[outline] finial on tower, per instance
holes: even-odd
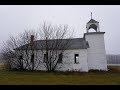
[[[92,11],[91,13],[91,20],[92,18]]]
[[[93,19],[92,18],[92,11],[91,14],[91,18],[89,22],[88,21],[86,25],[87,31],[88,34],[88,30],[92,28],[93,29],[97,32],[100,32],[99,27],[99,22]]]

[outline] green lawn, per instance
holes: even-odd
[[[120,67],[109,67],[112,68],[112,71],[104,72],[100,72],[96,71],[96,72],[83,73],[79,73],[75,72],[74,73],[66,72],[68,73],[55,72],[57,73],[49,72],[51,73],[45,72],[27,72],[23,71],[25,72],[11,71],[7,71],[1,70],[0,73],[0,82],[1,86],[3,84],[7,84],[24,85],[29,85],[27,84],[32,85],[30,84],[41,85],[45,84],[49,85],[47,84],[54,85],[68,85],[75,84],[79,85],[84,84],[113,84],[117,85],[119,84],[120,86]]]

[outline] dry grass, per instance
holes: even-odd
[[[6,68],[6,65],[1,63],[0,64],[0,70],[2,70]]]
[[[46,84],[53,85],[69,85],[76,84],[74,85],[79,84],[77,85],[86,84],[108,84],[113,85],[111,84],[117,85],[115,84],[119,85],[120,83],[120,67],[115,67],[111,66],[113,67],[108,67],[112,69],[111,70],[107,72],[101,71],[100,72],[98,71],[92,72],[92,71],[88,73],[69,72],[64,73],[62,72],[41,72],[37,71],[32,72],[28,71],[27,72],[23,71],[22,72],[14,71],[7,71],[1,70],[0,73],[0,84],[6,84],[23,85],[29,85],[33,84],[38,85],[44,85],[42,84],[48,85]]]

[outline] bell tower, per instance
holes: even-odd
[[[93,19],[92,18],[92,11],[91,13],[91,17],[90,21],[86,24],[86,28],[87,34],[91,28],[95,30],[96,32],[100,32],[99,26],[99,22]]]
[[[105,32],[100,32],[99,26],[99,22],[93,19],[92,18],[92,12],[91,14],[91,18],[89,22],[87,22],[86,27],[86,33],[84,35],[85,40],[88,42],[89,46],[89,48],[87,48],[87,56],[88,66],[88,70],[94,69],[101,70],[105,70],[105,71],[107,70],[107,66],[106,53],[105,49],[104,36]],[[90,32],[91,27],[93,30],[94,28],[94,32]]]

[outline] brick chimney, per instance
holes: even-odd
[[[34,39],[34,35],[31,35],[31,41],[29,42],[33,43]]]

